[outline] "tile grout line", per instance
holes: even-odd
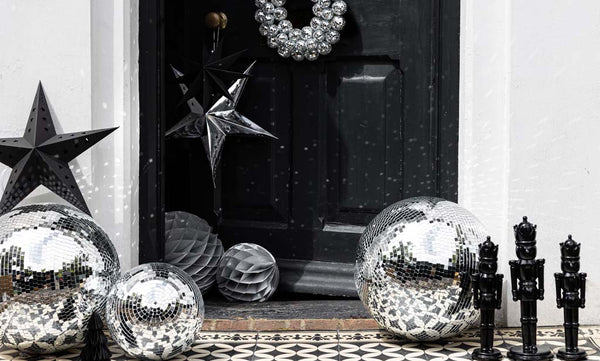
[[[252,352],[252,356],[250,361],[254,361],[255,359],[255,353],[257,349],[258,342],[259,336],[260,331],[256,331],[255,338],[255,344]]]
[[[340,329],[336,330],[337,346],[338,358],[337,356],[338,361],[342,361],[341,358],[341,352],[340,335]]]

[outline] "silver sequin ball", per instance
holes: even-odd
[[[199,288],[190,276],[175,266],[163,263],[150,263],[138,266],[125,273],[116,283],[109,296],[106,309],[106,320],[111,336],[127,354],[137,358],[148,360],[167,360],[189,349],[202,325],[204,314],[204,304]]]
[[[36,204],[18,208],[0,217],[0,291],[2,298],[0,305],[0,333],[3,345],[31,354],[42,354],[65,350],[82,342],[89,318],[93,311],[102,312],[110,289],[119,274],[119,263],[117,254],[109,238],[91,217],[72,207],[54,204]]]
[[[355,271],[355,280],[360,299],[379,325],[391,332],[415,340],[433,340],[458,334],[476,321],[478,317],[471,300],[470,275],[476,271],[478,244],[484,242],[487,233],[483,225],[468,211],[452,202],[437,198],[419,197],[404,200],[391,205],[373,219],[360,238]]]

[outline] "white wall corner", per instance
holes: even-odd
[[[461,3],[461,57],[459,141],[459,202],[480,218],[501,248],[499,259],[501,272],[509,279],[508,260],[516,258],[512,228],[525,215],[538,226],[538,258],[546,258],[545,279],[545,300],[538,302],[538,318],[541,325],[562,324],[562,311],[556,308],[553,274],[560,271],[560,253],[558,244],[571,232],[582,244],[581,269],[589,274],[588,303],[580,318],[581,324],[597,324],[600,320],[600,298],[596,297],[600,273],[595,256],[600,251],[598,215],[600,211],[600,142],[596,141],[600,130],[600,28],[600,2],[587,0],[574,4],[533,0],[525,3],[499,0],[486,1],[466,0]],[[519,326],[520,306],[507,297],[504,302],[503,313],[508,326]],[[510,296],[510,283],[505,281],[505,295]]]
[[[111,230],[110,235],[119,253],[122,270],[127,270],[138,263],[138,182],[139,136],[138,73],[138,0],[110,1],[93,0],[91,8],[92,88],[92,123],[94,128],[119,127],[111,136],[93,150],[94,175],[93,180],[94,207],[92,211],[97,221]]]
[[[500,245],[499,258],[499,271],[507,276],[507,265],[509,253],[513,251],[508,215],[508,179],[510,138],[509,134],[510,102],[509,84],[510,78],[510,2],[498,0],[484,2],[473,0],[466,0],[461,3],[460,77],[459,133],[459,203],[478,217],[486,226],[493,241]],[[499,324],[506,324],[508,310],[512,301],[507,299],[505,292],[502,312],[498,312]],[[510,283],[505,281],[505,291]]]

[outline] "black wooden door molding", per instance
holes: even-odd
[[[144,0],[139,2],[139,83],[140,105],[140,145],[139,180],[139,262],[163,261],[164,256],[164,176],[163,172],[164,126],[164,78],[163,74],[164,64],[164,0]]]
[[[309,261],[282,259],[277,259],[277,264],[280,271],[280,282],[278,288],[279,291],[294,293],[315,294],[330,296],[336,296],[358,298],[358,294],[355,286],[354,277],[354,264],[348,263]]]

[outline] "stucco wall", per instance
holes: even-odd
[[[0,93],[0,137],[21,136],[33,101],[38,81],[42,82],[58,132],[70,132],[116,126],[120,128],[70,164],[93,216],[111,237],[119,253],[123,270],[137,263],[137,184],[138,164],[137,47],[137,1],[120,1],[56,0],[51,3],[41,0],[0,0]],[[63,202],[60,198],[41,187],[24,202]],[[0,191],[4,186],[11,170],[0,164]]]
[[[459,175],[459,202],[471,210],[487,225],[494,240],[501,245],[501,271],[509,278],[508,260],[515,258],[512,226],[526,214],[538,227],[538,256],[546,259],[546,299],[539,304],[538,318],[541,324],[562,324],[562,311],[556,309],[553,273],[560,270],[560,254],[558,244],[570,234],[582,244],[582,270],[588,273],[588,303],[579,320],[585,324],[600,324],[600,264],[597,260],[600,253],[600,141],[600,66],[600,2],[589,0],[577,2],[535,0],[524,2],[499,0],[485,1],[468,0],[462,2],[461,27],[461,93]],[[507,299],[502,314],[509,325],[519,325],[519,306],[511,299]]]

